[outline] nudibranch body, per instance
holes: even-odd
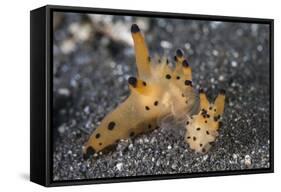
[[[101,151],[105,148],[114,144],[120,140],[135,136],[141,133],[152,130],[158,127],[157,121],[167,115],[175,114],[185,116],[191,109],[194,105],[196,97],[192,84],[192,78],[191,69],[185,59],[181,50],[177,50],[175,58],[176,64],[175,69],[173,69],[168,65],[169,61],[163,58],[156,61],[150,58],[145,41],[137,25],[133,24],[131,28],[132,35],[135,47],[136,61],[138,72],[137,77],[130,77],[128,80],[130,91],[130,96],[113,111],[104,118],[99,126],[93,133],[88,141],[84,146],[84,151],[86,154],[90,154]]]
[[[209,103],[209,102],[204,91],[200,89],[200,110],[198,114],[192,116],[186,123],[186,142],[189,144],[190,148],[198,152],[204,153],[207,152],[218,135],[218,130],[221,122],[221,118],[224,110],[225,95],[225,91],[221,90],[214,103]]]
[[[192,71],[187,61],[184,57],[182,50],[178,49],[174,58],[175,62],[175,67],[170,67],[168,59],[162,58],[155,60],[150,57],[146,43],[137,25],[133,24],[131,28],[132,37],[133,37],[136,58],[137,72],[137,77],[130,77],[128,80],[130,90],[130,94],[127,99],[105,117],[92,134],[89,139],[83,147],[85,157],[101,151],[115,144],[120,140],[135,136],[141,133],[150,131],[159,127],[158,123],[161,119],[171,115],[180,119],[189,117],[196,106],[197,96],[192,84]],[[205,121],[201,119],[202,111],[199,114],[192,117],[193,119],[187,129],[187,137],[198,137],[197,141],[187,140],[192,149],[203,152],[198,147],[198,141],[200,141],[199,145],[205,146],[204,150],[208,149],[208,143],[214,140],[216,134],[217,126],[216,122],[210,121],[203,126],[201,123]],[[204,99],[202,94],[200,94],[201,110],[205,109],[208,110],[213,106],[216,108],[217,112],[211,111],[206,111],[206,115],[217,117],[222,114],[224,103],[224,99],[219,99],[223,96],[220,94],[214,104],[209,104],[207,98]],[[210,136],[205,136],[199,132],[194,132],[194,126],[200,126],[206,131],[210,131]]]

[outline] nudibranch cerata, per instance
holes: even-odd
[[[124,139],[159,128],[159,122],[163,118],[170,115],[177,118],[188,118],[189,122],[187,129],[186,141],[193,150],[200,152],[204,152],[209,149],[209,143],[215,140],[217,134],[218,124],[224,108],[224,92],[222,91],[217,98],[214,104],[209,104],[205,93],[200,92],[200,114],[192,116],[192,112],[198,97],[196,92],[193,87],[192,78],[192,71],[181,49],[177,49],[175,59],[175,67],[171,67],[167,58],[154,59],[149,56],[149,52],[144,38],[137,24],[131,25],[131,32],[134,44],[137,69],[137,77],[129,77],[128,84],[130,90],[130,94],[127,99],[111,112],[105,116],[98,127],[94,131],[83,147],[84,158],[101,151],[102,151],[118,142],[119,140]]]

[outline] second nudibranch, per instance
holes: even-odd
[[[195,150],[197,152],[204,153],[208,151],[218,135],[218,130],[220,126],[223,112],[224,111],[225,95],[225,91],[221,90],[214,103],[209,103],[209,102],[202,88],[199,92],[200,102],[200,109],[199,113],[190,117],[186,122],[186,134],[185,138],[191,149]]]
[[[130,77],[128,80],[128,85],[130,89],[130,96],[114,110],[105,116],[98,127],[94,131],[84,146],[83,151],[86,157],[103,150],[113,145],[121,139],[125,139],[158,128],[158,123],[160,119],[168,115],[173,115],[177,117],[189,114],[193,107],[196,99],[196,95],[193,89],[191,69],[187,61],[184,57],[183,53],[180,49],[176,51],[176,55],[174,59],[176,64],[174,68],[170,67],[168,59],[162,58],[156,61],[149,56],[148,48],[139,28],[136,24],[132,24],[131,31],[135,50],[137,70],[137,77]]]

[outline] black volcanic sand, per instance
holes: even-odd
[[[56,14],[54,18],[54,35],[53,126],[53,180],[68,180],[130,176],[201,172],[266,168],[270,168],[269,157],[270,146],[269,111],[269,25],[258,24],[181,20],[153,19],[112,16],[93,17],[89,15],[69,14]],[[220,130],[220,134],[210,151],[203,155],[192,152],[184,140],[185,129],[181,125],[167,124],[148,134],[140,135],[134,139],[124,140],[117,145],[116,149],[104,154],[99,155],[93,159],[84,160],[82,156],[82,146],[87,140],[92,131],[98,126],[103,117],[128,96],[129,92],[127,82],[128,77],[136,74],[135,58],[130,35],[130,25],[136,22],[143,30],[152,56],[156,54],[167,55],[171,61],[177,48],[182,48],[193,70],[193,83],[197,89],[201,86],[207,89],[208,96],[213,99],[217,95],[220,88],[225,88],[227,97],[223,121],[223,125]]]

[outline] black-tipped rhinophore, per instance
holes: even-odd
[[[169,64],[169,59],[166,59],[166,64]]]
[[[128,82],[131,86],[136,87],[137,85],[137,79],[134,77],[129,77]]]
[[[199,91],[199,93],[205,93],[205,90],[202,88],[200,88]]]
[[[176,52],[177,57],[181,57],[179,58],[183,57],[183,53],[182,49],[177,49]]]
[[[87,159],[91,156],[97,152],[95,151],[91,146],[87,148],[86,152],[83,156],[84,159]]]
[[[182,64],[184,68],[185,67],[189,67],[189,62],[188,64],[187,60],[183,60]]]
[[[140,30],[137,24],[133,24],[131,27],[131,31],[132,33],[136,33],[140,31]]]
[[[223,89],[222,88],[219,92],[220,94],[225,95],[226,91]]]
[[[192,81],[188,80],[185,80],[185,85],[188,86],[192,86]]]

